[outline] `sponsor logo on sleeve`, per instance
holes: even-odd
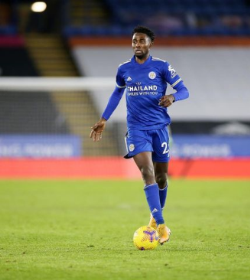
[[[168,70],[171,74],[171,78],[174,78],[177,74],[174,68],[173,69],[171,65],[169,65],[168,68]]]

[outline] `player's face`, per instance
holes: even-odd
[[[149,50],[152,45],[151,39],[145,34],[143,33],[135,33],[132,38],[132,46],[135,56],[140,59],[147,58],[149,53]]]

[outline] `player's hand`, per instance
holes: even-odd
[[[162,97],[159,101],[158,105],[165,107],[168,107],[172,105],[172,104],[175,100],[174,96],[171,94],[170,95],[166,95]]]
[[[95,141],[99,141],[102,137],[102,132],[104,131],[106,123],[106,120],[102,118],[103,119],[101,119],[92,127],[90,128],[92,129],[90,133],[90,138],[92,138],[94,142]]]

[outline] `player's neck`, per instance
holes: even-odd
[[[142,57],[137,57],[136,55],[135,59],[138,64],[142,64],[149,58],[149,54],[146,55],[148,56]]]

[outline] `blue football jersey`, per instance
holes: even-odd
[[[161,128],[170,123],[171,121],[166,108],[158,105],[161,97],[164,96],[167,88],[167,84],[169,84],[174,88],[181,83],[183,83],[179,76],[169,63],[163,60],[150,56],[142,65],[136,62],[135,57],[119,66],[116,78],[117,87],[126,88],[127,118],[127,124],[129,129],[149,130]]]

